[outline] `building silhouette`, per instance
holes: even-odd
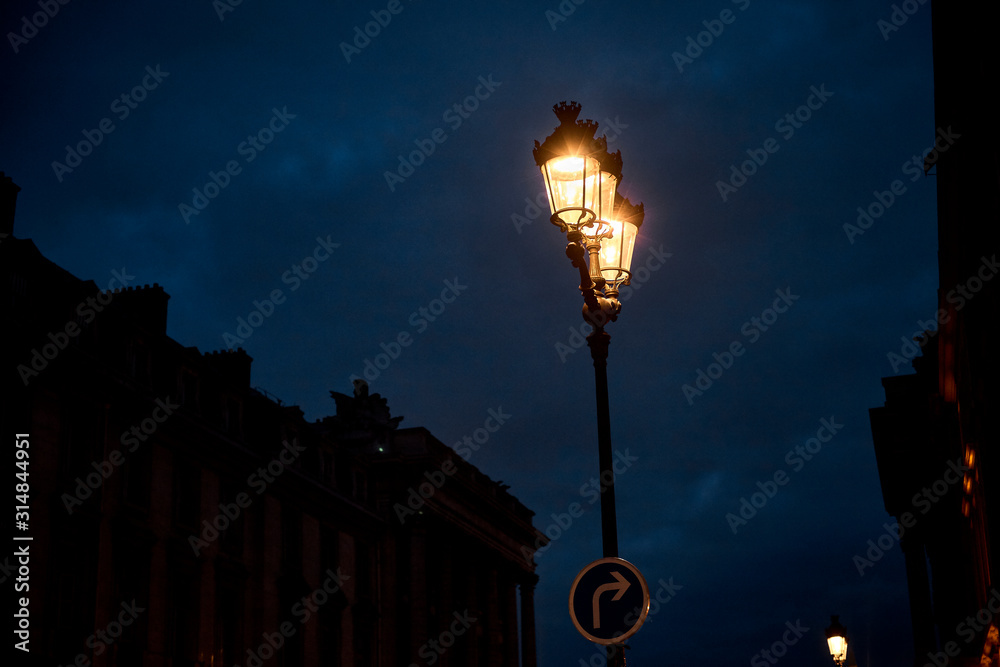
[[[885,507],[904,529],[900,542],[905,558],[914,645],[914,665],[997,666],[1000,619],[1000,550],[996,547],[1000,532],[1000,405],[997,379],[1000,375],[1000,350],[998,345],[1000,218],[1000,132],[991,88],[998,67],[992,36],[1000,14],[996,6],[936,2],[921,11],[932,11],[936,137],[950,136],[951,142],[939,141],[925,160],[926,175],[937,178],[939,283],[936,311],[919,324],[923,332],[910,345],[904,335],[899,357],[911,357],[915,374],[884,377],[885,406],[871,410],[871,423]]]
[[[399,428],[384,399],[359,382],[350,394],[333,393],[336,415],[308,423],[300,409],[251,386],[251,358],[242,350],[202,353],[166,336],[168,294],[159,285],[102,287],[77,278],[45,258],[32,242],[11,235],[18,187],[0,173],[0,254],[9,327],[6,420],[26,440],[30,454],[30,584],[31,656],[39,664],[162,667],[257,665],[389,667],[412,665],[535,666],[533,550],[548,540],[532,526],[533,512],[424,428]]]

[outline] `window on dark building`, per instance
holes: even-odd
[[[175,456],[174,460],[173,483],[173,517],[177,526],[183,530],[189,532],[197,531],[200,523],[201,478],[200,469],[196,466]]]
[[[200,606],[199,602],[200,580],[197,565],[193,559],[185,555],[171,561],[169,584],[166,603],[166,650],[173,667],[197,667],[200,618]]]
[[[151,438],[143,442],[133,451],[125,453],[122,467],[122,498],[125,504],[131,508],[141,510],[145,512],[149,510],[150,502],[150,492],[152,476],[153,442]]]
[[[335,464],[334,462],[335,471],[336,487],[345,495],[351,491],[352,487],[352,471],[349,457],[343,453],[338,453],[335,457]]]
[[[279,602],[281,611],[278,620],[279,626],[284,623],[290,623],[292,627],[301,628],[300,622],[301,618],[293,615],[291,611],[311,591],[305,590],[301,577],[290,577],[285,579],[279,587]],[[281,649],[276,651],[273,663],[281,667],[302,667],[304,661],[305,632],[297,631],[286,639]],[[310,619],[310,623],[315,622],[314,618]]]
[[[52,653],[55,658],[61,658],[65,664],[70,664],[80,652],[85,639],[95,631],[94,604],[96,593],[95,579],[98,531],[79,523],[76,529],[67,534],[61,534],[54,544],[53,559],[47,591],[46,625],[51,626],[54,644]],[[79,522],[86,519],[73,517]]]
[[[237,664],[246,656],[242,654],[243,638],[243,623],[244,591],[242,578],[238,575],[221,571],[216,582],[215,611],[215,653],[218,664],[224,665]]]
[[[130,375],[139,383],[144,386],[149,386],[151,378],[151,357],[148,348],[143,339],[138,338],[129,342],[126,349],[126,367]]]
[[[241,558],[243,553],[244,535],[245,509],[239,506],[236,499],[238,494],[236,485],[227,477],[219,476],[219,497],[220,505],[226,509],[225,517],[229,525],[219,533],[220,548],[227,554],[235,558]],[[222,507],[215,509],[221,513]],[[214,514],[209,520],[210,522],[215,518]],[[223,525],[222,518],[218,522]]]
[[[227,396],[222,399],[222,412],[223,428],[232,436],[236,438],[241,438],[243,433],[242,424],[242,402],[237,398],[231,396]]]
[[[197,377],[193,372],[186,370],[182,370],[180,375],[179,388],[179,398],[182,405],[191,409],[197,410],[198,402],[199,383]]]
[[[103,406],[85,402],[84,397],[68,395],[62,406],[60,424],[60,444],[63,454],[60,458],[61,485],[75,488],[75,481],[77,477],[85,478],[88,473],[93,472],[91,465],[95,461],[100,462],[104,457],[105,423],[105,413]],[[99,497],[99,489],[93,493]]]
[[[322,478],[323,483],[331,487],[335,485],[334,456],[329,450],[323,449],[320,451],[322,470]]]
[[[325,605],[320,608],[318,621],[320,626],[320,659],[322,665],[336,665],[342,663],[340,654],[342,646],[341,630],[343,605],[346,601],[344,593],[339,590],[335,593],[331,594]],[[338,531],[326,525],[320,525],[320,536],[321,580],[325,581],[332,573],[337,574],[340,560],[339,539]]]
[[[354,468],[353,475],[352,494],[355,500],[363,504],[367,504],[368,494],[368,488],[366,470],[359,468]]]
[[[282,542],[281,546],[282,560],[282,571],[287,574],[300,573],[302,568],[302,537],[301,514],[295,507],[287,503],[283,503],[281,513],[281,524]]]
[[[370,667],[373,663],[377,609],[374,591],[372,560],[372,548],[364,542],[356,541],[355,546],[355,571],[356,577],[355,588],[356,596],[354,614],[354,637],[355,667]]]
[[[124,538],[116,546],[116,554],[114,558],[115,578],[115,592],[110,613],[112,618],[132,619],[127,626],[121,622],[124,627],[121,636],[115,640],[113,654],[116,658],[113,664],[128,665],[141,665],[146,647],[149,603],[149,565],[150,553],[148,547]]]

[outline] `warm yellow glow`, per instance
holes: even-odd
[[[615,199],[618,179],[608,172],[601,172],[601,213],[598,217],[603,220],[614,219],[614,212],[613,208]]]
[[[974,451],[971,447],[967,446],[966,449],[966,453],[965,457],[966,461],[966,465],[970,468],[974,466],[975,459],[975,455]]]
[[[846,660],[847,650],[847,641],[845,637],[837,636],[827,638],[830,653],[836,663],[841,664]]]
[[[564,156],[547,161],[541,169],[549,199],[551,213],[559,213],[560,219],[567,224],[572,225],[588,222],[595,218],[600,218],[602,209],[601,178],[598,161],[592,157],[576,156]]]
[[[601,243],[600,260],[603,275],[608,282],[615,283],[623,281],[627,276],[621,270],[630,271],[633,256],[635,240],[637,235],[637,227],[631,223],[612,220],[603,222],[602,229],[611,228],[611,237],[603,239]]]
[[[970,475],[966,474],[964,478],[964,489],[966,493],[971,493],[972,485],[972,479]]]

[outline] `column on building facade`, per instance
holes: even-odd
[[[504,611],[503,626],[504,638],[503,663],[504,667],[519,667],[518,646],[519,631],[517,619],[517,584],[512,573],[508,571],[503,573],[500,584],[501,588],[500,592],[503,602],[502,607]]]
[[[154,448],[154,458],[152,488],[150,503],[150,522],[156,534],[156,539],[152,546],[149,573],[149,588],[147,650],[152,656],[165,656],[167,652],[166,639],[168,598],[170,590],[169,585],[168,559],[166,543],[172,523],[173,493],[173,458],[164,448]]]
[[[94,614],[94,628],[105,628],[112,619],[108,611],[118,604],[112,597],[115,586],[115,578],[113,538],[114,537],[113,518],[120,512],[120,490],[121,475],[102,488],[101,499],[101,513],[99,521],[98,552],[96,578],[96,596]],[[102,655],[95,655],[93,661],[94,667],[102,667],[110,661],[106,650]],[[112,446],[105,437],[105,457]]]
[[[410,623],[410,645],[407,652],[411,656],[416,656],[420,648],[427,640],[429,631],[426,581],[427,561],[427,538],[426,529],[422,527],[414,527],[409,534],[409,568],[410,574],[409,589],[410,603],[408,612]]]
[[[218,538],[211,543],[210,547],[201,552],[203,557],[199,561],[199,639],[198,644],[199,660],[209,664],[214,660],[215,650],[215,617],[216,575],[214,558],[220,547]],[[218,475],[206,468],[202,475],[202,491],[201,514],[211,521],[214,512],[218,511],[220,492],[220,481]]]
[[[343,571],[349,578],[345,580],[344,593],[348,601],[348,605],[341,617],[341,664],[348,665],[354,662],[354,606],[357,601],[357,588],[358,584],[355,536],[345,531],[339,531],[339,555]]]
[[[312,515],[303,513],[301,522],[303,546],[301,551],[302,555],[302,568],[303,576],[311,593],[315,595],[320,588],[323,578],[320,559],[320,528],[318,520]],[[319,667],[319,648],[320,644],[318,619],[311,615],[310,622],[306,623],[301,627],[304,637],[304,667]],[[330,602],[324,596],[323,601]],[[324,590],[321,595],[327,595]],[[315,600],[316,605],[320,602]]]
[[[534,589],[538,579],[537,575],[533,574],[520,584],[521,604],[521,623],[522,667],[536,667],[535,615],[534,610]]]
[[[437,611],[440,617],[449,615],[454,611],[462,611],[455,596],[455,584],[453,568],[453,549],[444,546],[436,551],[436,558],[441,559],[438,567],[440,592],[440,607]]]
[[[486,601],[488,642],[489,647],[488,666],[493,667],[503,667],[503,654],[501,650],[504,639],[503,634],[505,629],[501,619],[500,606],[499,573],[496,565],[490,565],[485,572],[486,580],[487,599]]]
[[[482,587],[480,578],[484,575],[479,567],[473,566],[464,569],[465,577],[465,585],[468,592],[468,601],[471,615],[477,618],[477,622],[470,628],[470,636],[467,644],[468,650],[468,664],[480,665],[480,643],[479,639],[487,629],[488,623],[486,618],[487,604],[481,595]]]
[[[377,546],[381,554],[379,561],[380,568],[377,574],[379,606],[378,624],[379,648],[379,664],[394,665],[406,659],[400,655],[406,648],[399,645],[399,634],[398,629],[401,622],[399,611],[401,604],[399,598],[396,539],[382,537]]]
[[[927,559],[923,542],[920,535],[915,536],[910,533],[904,533],[901,538],[900,543],[904,556],[911,611],[911,619],[915,656],[923,656],[937,648],[934,637],[932,606],[927,567]]]
[[[258,499],[254,507],[264,514],[259,524],[263,532],[259,566],[260,580],[254,583],[260,611],[257,616],[258,625],[251,637],[250,645],[256,649],[254,642],[259,642],[265,632],[271,632],[280,625],[279,616],[280,597],[278,587],[278,579],[280,572],[281,548],[281,506],[279,501],[268,493]]]

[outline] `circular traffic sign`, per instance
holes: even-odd
[[[649,589],[643,576],[634,565],[618,557],[608,557],[594,561],[582,569],[574,581],[569,594],[569,610],[572,621],[579,632],[590,641],[604,645],[620,643],[636,632],[646,619],[650,604]]]

